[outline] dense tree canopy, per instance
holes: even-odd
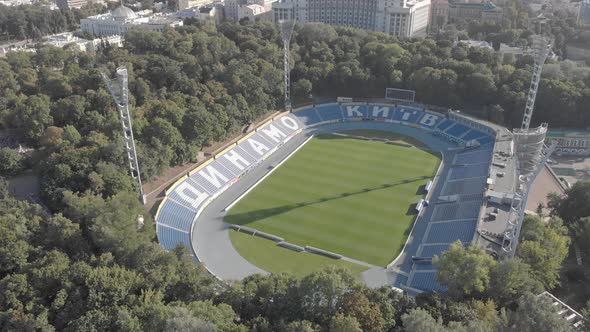
[[[196,329],[206,331],[392,331],[403,330],[464,331],[519,330],[521,321],[533,321],[560,329],[555,314],[540,305],[538,310],[527,309],[531,294],[558,285],[560,266],[568,251],[569,239],[559,218],[547,223],[529,217],[524,225],[517,259],[498,262],[480,250],[455,244],[434,263],[439,265],[439,281],[448,287],[447,295],[425,294],[413,299],[388,288],[368,289],[345,270],[330,268],[299,279],[287,275],[253,276],[231,285],[222,284],[196,266],[183,248],[166,253],[155,242],[154,228],[136,198],[134,184],[127,172],[116,108],[100,77],[100,70],[113,71],[118,65],[128,68],[134,126],[144,178],[151,179],[169,167],[194,161],[199,149],[240,132],[244,126],[282,107],[280,32],[273,24],[261,22],[252,24],[188,25],[161,33],[130,31],[122,48],[103,47],[97,54],[85,54],[70,48],[40,47],[36,53],[11,53],[0,60],[0,128],[19,131],[22,141],[36,149],[36,157],[26,161],[41,175],[41,192],[49,210],[8,197],[5,182],[0,178],[0,327],[7,330],[114,330],[151,331]],[[309,102],[311,97],[382,97],[385,87],[415,88],[420,102],[470,110],[484,110],[490,118],[512,126],[520,120],[531,75],[531,57],[500,57],[492,51],[453,45],[446,34],[434,39],[399,40],[383,34],[315,24],[296,27],[292,48],[294,93],[297,102]],[[548,72],[540,84],[545,100],[537,106],[535,121],[553,121],[561,125],[589,126],[590,117],[584,111],[590,97],[590,80],[587,67],[554,63],[559,69]],[[570,225],[575,224],[578,238],[588,232],[583,205],[587,192],[574,187],[564,200],[554,200],[553,209]],[[16,174],[24,165],[19,155],[0,149],[1,175]],[[142,228],[137,221],[140,213],[147,218]],[[557,106],[569,116],[554,113]],[[568,214],[570,208],[580,206],[576,213]],[[528,39],[524,31],[518,39]],[[516,39],[508,33],[504,39]]]
[[[80,9],[64,10],[54,10],[41,6],[41,4],[16,6],[6,6],[2,4],[0,7],[0,36],[18,40],[31,39],[37,40],[43,36],[58,33],[65,31],[74,31],[79,25],[80,19],[86,17],[104,12],[106,8],[100,5],[96,5],[86,6]]]
[[[267,22],[239,25],[225,22],[216,28],[209,25],[188,25],[158,33],[134,30],[127,34],[124,48],[103,47],[97,54],[84,54],[70,48],[40,47],[36,53],[11,53],[0,61],[1,84],[0,127],[19,129],[29,145],[43,147],[47,156],[41,165],[43,196],[52,208],[59,208],[62,190],[81,192],[88,190],[107,197],[122,189],[130,189],[132,183],[122,175],[125,164],[119,145],[120,135],[116,109],[102,82],[99,70],[113,71],[120,64],[128,68],[132,107],[142,174],[148,181],[168,167],[194,161],[198,150],[213,142],[223,140],[241,130],[243,126],[282,106],[280,33],[273,24]],[[418,100],[425,103],[476,111],[512,127],[520,121],[531,74],[531,57],[500,57],[488,50],[455,46],[443,34],[436,39],[399,40],[382,34],[316,24],[296,27],[292,48],[294,62],[292,70],[293,90],[296,102],[308,102],[310,97],[331,97],[344,95],[360,97],[382,97],[385,87],[416,88]],[[535,121],[546,121],[559,125],[590,126],[590,118],[583,109],[590,99],[590,69],[569,63],[546,74],[540,85],[542,102],[537,103]]]

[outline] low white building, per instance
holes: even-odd
[[[175,12],[172,16],[182,19],[192,18],[196,19],[200,21],[218,21],[220,16],[218,10],[216,6],[206,6],[208,7],[193,8],[189,8]]]
[[[258,19],[265,19],[272,20],[272,12],[273,4],[278,0],[225,0],[224,5],[225,17],[226,19],[234,22],[238,22],[243,19],[249,19],[250,21],[254,21]]]
[[[120,6],[111,12],[85,18],[80,21],[81,30],[92,34],[98,37],[116,35],[123,35],[133,29],[141,29],[150,31],[161,32],[167,27],[174,27],[183,25],[182,19],[167,16],[155,15],[151,11],[147,10],[136,12],[125,6]]]
[[[0,0],[0,5],[9,6],[17,6],[31,4],[34,2],[31,0]]]
[[[121,47],[123,43],[123,37],[119,35],[106,36],[101,38],[97,38],[92,40],[83,39],[75,36],[70,32],[54,35],[47,39],[43,44],[62,48],[68,45],[75,45],[80,51],[87,52],[95,52],[101,44],[108,44],[115,47]]]

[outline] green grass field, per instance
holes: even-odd
[[[241,254],[252,252],[256,254],[251,255],[247,255],[247,259],[253,264],[267,271],[276,273],[281,272],[289,273],[297,277],[303,277],[326,266],[332,265],[345,267],[355,274],[358,274],[368,269],[364,266],[341,260],[337,260],[309,253],[300,253],[276,246],[275,242],[262,239],[248,234],[231,231],[230,237],[233,244]]]
[[[250,227],[285,238],[286,241],[303,246],[308,245],[334,252],[375,265],[384,266],[399,254],[415,220],[414,205],[423,196],[422,189],[426,182],[433,177],[440,162],[440,157],[419,149],[349,138],[343,138],[330,135],[314,138],[309,142],[262,183],[233,207],[225,218],[226,222]],[[276,246],[273,242],[259,238],[246,238],[241,234],[231,231],[231,237],[235,247],[243,256],[254,264],[270,272],[295,271],[333,264],[334,260],[329,259],[313,260],[311,254],[291,252]],[[364,131],[364,136],[378,137],[384,133]],[[388,139],[392,139],[391,134],[386,132]],[[412,139],[405,141],[415,143]]]

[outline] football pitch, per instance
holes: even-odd
[[[425,184],[434,177],[440,161],[439,155],[413,147],[332,135],[316,136],[233,207],[225,218],[226,222],[249,227],[284,238],[288,242],[303,246],[307,245],[330,251],[377,266],[385,266],[399,254],[411,229],[415,218],[414,205],[424,196],[423,189]],[[270,272],[297,272],[327,265],[346,265],[353,270],[361,271],[366,268],[341,260],[334,260],[306,253],[299,253],[278,247],[271,241],[231,231],[230,236],[235,247],[242,256],[254,264]],[[389,133],[363,130],[363,136],[381,137],[417,144],[414,140]],[[358,135],[362,133],[346,133]]]

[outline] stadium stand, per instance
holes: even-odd
[[[447,129],[454,124],[454,121],[446,119],[440,123],[436,128],[438,130],[442,132],[443,132]]]
[[[471,129],[468,133],[463,136],[463,140],[468,141],[474,140],[480,138],[482,138],[487,135],[479,131]]]
[[[446,129],[445,132],[447,134],[457,138],[460,138],[469,131],[470,131],[470,128],[461,124],[457,123],[454,124],[454,125]]]
[[[444,196],[461,194],[465,195],[476,194],[483,194],[485,188],[485,184],[486,178],[482,177],[483,178],[476,178],[454,181],[447,181],[444,185],[441,195]]]
[[[422,128],[425,135],[442,146],[451,147],[453,142],[461,146],[445,152],[447,156],[434,183],[428,192],[429,205],[424,205],[414,228],[411,241],[404,250],[404,258],[394,265],[397,272],[393,286],[420,291],[440,291],[445,289],[435,281],[436,268],[428,263],[433,256],[442,254],[454,241],[459,240],[466,245],[471,244],[476,234],[477,223],[484,200],[484,194],[495,142],[494,130],[464,123],[450,112],[446,115],[430,112],[414,107],[386,105],[342,104],[333,103],[308,107],[275,119],[243,138],[233,147],[215,156],[215,159],[195,170],[168,190],[156,216],[158,238],[162,246],[168,250],[182,244],[193,250],[190,234],[200,212],[207,204],[239,179],[246,172],[257,165],[267,156],[303,129],[323,124],[352,121],[361,119],[372,120],[376,126],[379,121],[407,125],[414,128]],[[325,255],[329,257],[339,258],[338,254],[307,247],[306,251]],[[465,147],[464,142],[474,140],[480,143],[480,147]],[[248,232],[247,228],[239,226],[239,231]],[[418,257],[425,260],[413,261],[410,257]],[[432,136],[446,138],[441,140]]]
[[[473,219],[456,221],[443,221],[436,223],[434,222],[430,223],[430,227],[427,231],[426,238],[423,243],[451,243],[460,240],[463,242],[469,242],[472,240],[475,230],[477,222],[476,218]]]
[[[422,244],[418,249],[417,253],[418,255],[427,257],[440,256],[443,252],[447,250],[449,246],[449,244]]]
[[[408,280],[411,288],[423,290],[427,289],[430,290],[441,291],[446,289],[435,280],[436,271],[420,271],[418,272],[414,272]]]
[[[166,203],[160,211],[160,217],[161,223],[178,229],[190,229],[190,225],[196,214],[197,213],[173,201],[171,201]]]
[[[455,156],[454,164],[471,164],[490,163],[492,156],[492,151],[487,149],[483,150],[478,150],[459,153]]]
[[[396,107],[393,119],[395,121],[411,124],[411,123],[416,124],[421,117],[424,113],[424,112],[416,108],[415,108]]]
[[[489,136],[486,136],[482,137],[477,139],[477,140],[481,145],[485,145],[491,143],[492,143],[496,140],[493,137]]]
[[[489,164],[485,163],[475,164],[453,167],[451,170],[451,173],[448,179],[451,180],[464,179],[478,177],[487,176],[489,169]]]
[[[321,119],[322,117],[322,122],[342,121],[343,117],[342,111],[340,105],[338,104],[327,104],[329,105],[324,105],[316,106],[316,110],[319,112]],[[297,112],[296,114],[298,116],[299,116]]]
[[[308,108],[297,111],[297,116],[304,125],[308,127],[323,122],[315,108]]]
[[[345,105],[347,106],[342,106],[342,111],[346,119],[350,119],[357,118],[361,119],[368,118],[368,106],[366,105]]]
[[[285,115],[265,125],[257,132],[244,139],[235,147],[220,155],[191,172],[189,176],[173,185],[167,192],[167,196],[162,202],[156,215],[157,233],[160,244],[167,250],[171,250],[180,245],[184,245],[193,253],[190,236],[193,224],[198,217],[200,211],[215,197],[225,190],[243,174],[256,165],[265,155],[297,133],[305,125],[292,115]],[[246,231],[246,227],[241,227],[239,231]]]
[[[183,245],[190,249],[191,245],[190,236],[188,231],[182,231],[170,228],[162,224],[158,223],[157,228],[157,232],[159,243],[167,250],[172,250],[179,245]]]

